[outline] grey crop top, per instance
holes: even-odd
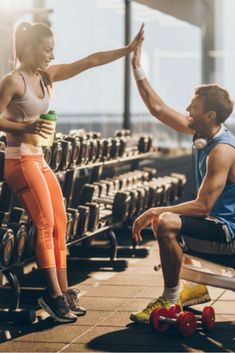
[[[24,82],[25,87],[25,91],[22,97],[13,98],[8,105],[3,113],[3,118],[9,120],[16,122],[34,122],[42,113],[46,113],[48,109],[49,105],[49,94],[46,87],[40,74],[40,83],[42,88],[43,96],[42,98],[37,97],[37,96],[27,81],[22,72],[19,72],[19,74],[22,78]]]

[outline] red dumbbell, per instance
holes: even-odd
[[[197,322],[201,322],[201,323],[203,327],[206,331],[213,331],[213,330],[215,326],[215,312],[213,308],[214,307],[209,306],[205,306],[207,307],[204,307],[201,315],[195,315]]]
[[[193,335],[196,329],[197,323],[195,315],[193,313],[185,311],[186,312],[175,313],[178,311],[178,307],[169,309],[163,308],[158,308],[154,309],[150,316],[150,321],[151,325],[155,331],[160,332],[164,332],[168,329],[170,325],[175,325],[175,326],[182,336],[187,337]]]
[[[197,323],[201,323],[204,330],[209,331],[209,332],[214,330],[215,324],[215,312],[212,306],[208,306],[204,307],[201,315],[195,315],[197,322]],[[180,305],[176,304],[175,305],[171,305],[170,309],[169,307],[170,316],[174,318],[175,316],[175,319],[180,312],[181,312],[181,308]]]

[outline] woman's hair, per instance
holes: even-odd
[[[49,27],[41,23],[37,23],[31,24],[26,22],[22,22],[24,23],[19,24],[15,31],[15,67],[16,65],[16,60],[21,61],[25,47],[28,45],[32,45],[33,46],[37,45],[45,38],[53,36],[53,33]],[[42,77],[45,85],[48,91],[49,95],[51,94],[52,83],[49,76],[46,72],[42,70],[38,70]]]
[[[37,23],[31,24],[26,22],[22,22],[24,23],[19,24],[15,31],[15,52],[16,58],[20,61],[21,61],[24,50],[27,45],[31,45],[34,46],[38,44],[45,38],[53,36],[53,33],[49,27],[41,23]]]

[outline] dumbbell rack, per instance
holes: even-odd
[[[82,258],[76,256],[76,250],[71,252],[72,256],[68,256],[69,264],[70,268],[80,269],[83,268],[88,269],[107,268],[111,268],[118,272],[126,269],[128,265],[128,261],[124,259],[117,259],[117,237],[115,233],[116,229],[121,228],[123,222],[121,222],[102,227],[93,232],[88,232],[78,239],[67,243],[67,247],[70,249],[76,249],[74,246],[79,243],[86,241],[99,234],[105,234],[109,242],[108,256],[100,259]],[[126,164],[127,169],[132,171],[138,168],[141,160],[145,166],[148,161],[157,157],[158,153],[154,151],[153,152],[149,152],[127,157],[120,157],[116,159],[79,166],[75,166],[73,169],[64,171],[56,172],[56,174],[64,174],[71,175],[72,179],[74,174],[78,173],[78,178],[86,173],[90,169],[90,182],[97,181],[110,166],[117,176],[122,165]],[[8,307],[9,315],[15,315],[17,322],[17,316],[23,312],[19,313],[20,299],[22,292],[29,290],[20,285],[19,276],[27,264],[32,263],[35,259],[33,257],[13,263],[6,267],[0,268],[0,277],[5,276],[10,286],[4,290],[12,292],[10,293],[11,302]],[[34,316],[32,310],[29,310],[24,313],[25,320],[30,323],[31,318]],[[138,249],[128,249],[121,254],[128,257],[128,253],[134,254],[138,256]],[[69,198],[73,190],[71,189],[66,196]],[[146,250],[144,254],[148,254],[147,249],[139,249],[140,250]],[[93,256],[97,257],[95,251],[93,251]]]
[[[28,263],[33,261],[33,258],[30,258],[22,262],[18,262],[1,269],[0,270],[0,277],[5,276],[8,282],[10,289],[6,289],[7,291],[10,290],[9,301],[9,305],[7,309],[0,309],[0,322],[4,318],[7,322],[12,320],[20,324],[32,324],[36,317],[36,311],[32,309],[20,309],[20,299],[21,289],[17,273],[20,268]]]
[[[93,232],[88,232],[80,238],[68,243],[67,244],[71,256],[68,257],[69,266],[76,268],[94,269],[103,268],[111,268],[117,271],[125,270],[128,266],[128,261],[124,259],[120,259],[116,257],[130,257],[134,256],[139,257],[144,257],[148,255],[148,249],[144,248],[137,248],[134,246],[129,246],[117,248],[118,243],[115,230],[120,229],[123,225],[122,221],[100,228]],[[137,169],[141,161],[146,165],[149,164],[150,160],[155,158],[159,155],[158,152],[152,151],[153,152],[143,153],[137,155],[126,157],[120,157],[116,159],[86,165],[77,167],[75,171],[87,172],[86,170],[91,169],[90,181],[93,182],[98,181],[105,173],[110,166],[116,177],[122,165],[128,165],[128,169],[132,171]],[[109,247],[103,248],[96,246],[90,246],[90,239],[100,234],[105,234],[107,237]],[[80,243],[84,244],[84,245],[81,251],[77,245]]]

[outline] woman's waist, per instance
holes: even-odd
[[[6,148],[5,154],[5,158],[8,159],[17,159],[21,157],[21,156],[25,156],[29,155],[31,156],[36,155],[34,156],[39,155],[39,156],[43,155],[43,151],[41,146],[36,146],[26,143],[22,142],[18,145],[14,145],[14,143],[13,142],[10,146],[9,143]]]

